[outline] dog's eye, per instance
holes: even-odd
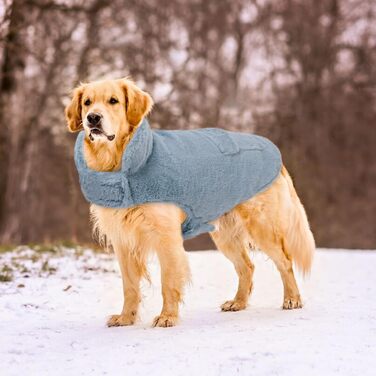
[[[114,104],[118,103],[118,100],[117,99],[112,97],[109,102],[110,104]]]
[[[89,106],[91,103],[90,99],[86,99],[84,103],[85,106]]]

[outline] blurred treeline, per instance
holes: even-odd
[[[0,0],[0,243],[45,242],[63,240],[90,241],[91,235],[88,225],[88,206],[81,196],[72,156],[75,136],[67,133],[63,112],[71,89],[80,82],[107,77],[116,78],[129,75],[154,97],[156,105],[149,119],[155,128],[190,128],[212,126],[255,132],[268,136],[281,148],[286,166],[293,176],[299,194],[306,207],[319,246],[371,248],[376,246],[376,100],[376,2],[372,0],[141,0]],[[195,246],[204,247],[202,238]]]

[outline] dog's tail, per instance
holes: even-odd
[[[282,175],[286,180],[293,203],[289,217],[287,227],[287,232],[284,238],[284,243],[283,245],[287,252],[292,258],[293,261],[300,270],[305,274],[309,273],[313,259],[315,247],[315,243],[313,235],[311,231],[305,210],[295,190],[292,180],[284,166],[282,166]]]

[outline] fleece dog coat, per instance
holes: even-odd
[[[89,169],[84,159],[83,148],[85,135],[83,130],[79,133],[75,147],[75,162],[79,175],[82,192],[88,201],[101,206],[115,208],[128,208],[141,204],[153,202],[168,202],[176,204],[184,210],[187,216],[182,226],[182,232],[185,239],[193,237],[201,233],[213,231],[215,227],[209,223],[229,211],[238,204],[254,196],[269,187],[280,173],[282,164],[280,152],[274,144],[265,138],[251,134],[232,132],[214,128],[180,131],[151,130],[145,118],[135,132],[123,154],[121,170],[112,172],[99,172]]]

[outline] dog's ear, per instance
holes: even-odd
[[[66,107],[65,112],[65,116],[67,121],[68,129],[72,132],[76,132],[83,129],[81,114],[82,108],[81,104],[83,92],[83,85],[82,85],[74,89],[72,97],[70,104]]]
[[[129,124],[133,127],[138,125],[144,117],[148,115],[151,110],[153,105],[153,101],[150,95],[140,89],[128,78],[123,78],[120,82],[125,94],[126,106],[126,114]]]

